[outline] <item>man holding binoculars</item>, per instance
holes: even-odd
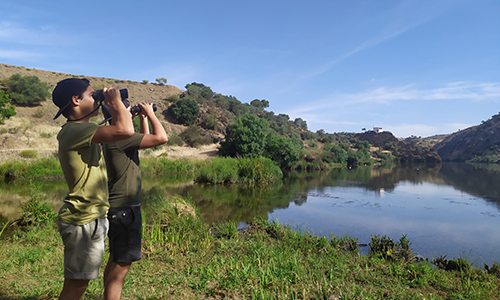
[[[124,279],[132,262],[140,259],[142,224],[140,212],[141,190],[138,150],[161,145],[167,141],[167,136],[163,127],[155,115],[152,104],[139,104],[140,109],[141,133],[134,133],[132,118],[128,104],[126,90],[119,90],[111,88],[94,91],[87,79],[69,78],[59,82],[55,88],[52,95],[54,104],[60,108],[54,119],[63,114],[67,119],[57,137],[59,144],[59,159],[69,190],[58,216],[58,226],[64,245],[64,285],[59,299],[79,299],[85,291],[90,280],[97,278],[104,251],[105,239],[109,227],[110,239],[110,258],[104,274],[105,288],[104,295],[105,299],[120,299]],[[90,118],[98,115],[98,110],[101,104],[109,125],[102,126],[89,122]],[[149,134],[148,120],[152,123],[153,134]],[[105,147],[105,161],[100,143]]]
[[[53,102],[60,108],[54,119],[63,114],[67,119],[57,136],[59,144],[58,150],[60,163],[69,191],[58,214],[58,226],[64,245],[64,285],[59,299],[79,299],[86,289],[90,280],[97,278],[104,251],[105,240],[108,229],[108,221],[106,217],[109,208],[108,193],[108,185],[106,168],[100,144],[115,142],[129,138],[134,134],[133,124],[130,114],[122,102],[119,91],[115,89],[103,89],[103,101],[108,108],[115,121],[112,126],[100,126],[89,121],[91,117],[98,115],[99,104],[93,97],[94,91],[87,79],[69,78],[59,82],[52,93]]]
[[[158,146],[167,142],[167,135],[162,125],[154,113],[156,107],[152,104],[141,103],[137,106],[132,108],[135,112],[129,112],[130,119],[137,115],[140,119],[140,133],[136,133],[129,139],[106,144],[102,147],[106,163],[109,185],[109,200],[110,206],[108,217],[110,228],[108,233],[110,248],[110,256],[104,273],[105,299],[120,299],[125,278],[133,262],[141,259],[142,220],[140,203],[142,202],[141,185],[141,176],[139,156],[138,150]],[[115,119],[104,105],[102,110],[105,118],[111,125],[115,125]],[[123,100],[125,107],[129,108],[129,100]],[[148,119],[151,124],[153,133],[149,133]]]

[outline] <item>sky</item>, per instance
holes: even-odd
[[[355,132],[381,127],[399,137],[419,136],[426,137],[438,134],[449,134],[484,122],[500,111],[500,0],[410,0],[406,1],[384,0],[310,0],[306,1],[290,0],[204,0],[120,1],[98,0],[76,1],[0,0],[0,63],[65,73],[127,80],[155,82],[156,78],[167,78],[167,83],[185,90],[186,84],[197,82],[210,87],[214,92],[235,97],[245,104],[257,99],[269,101],[270,105],[266,110],[288,115],[290,119],[303,118],[312,132],[323,130],[328,133]]]

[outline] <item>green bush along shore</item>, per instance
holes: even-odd
[[[395,242],[389,238],[373,236],[368,255],[360,255],[356,239],[348,237],[319,237],[302,230],[295,230],[278,222],[256,219],[243,229],[232,222],[210,224],[203,222],[194,206],[188,200],[177,197],[166,198],[160,188],[146,194],[143,205],[143,259],[134,264],[125,281],[123,299],[365,299],[497,299],[500,294],[500,269],[497,263],[485,270],[474,269],[464,259],[452,260],[441,259],[439,264],[423,259],[415,259],[410,249],[410,243],[405,236]],[[63,246],[58,233],[54,214],[47,211],[42,199],[35,193],[23,208],[21,222],[14,222],[8,235],[4,233],[0,241],[0,299],[55,299],[61,290],[63,282]],[[98,279],[92,281],[82,299],[102,299],[103,287],[102,276],[104,262]],[[108,261],[107,252],[103,261]]]

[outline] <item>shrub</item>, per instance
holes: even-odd
[[[168,138],[167,145],[173,146],[171,145],[183,146],[184,144],[184,142],[181,136],[177,135],[175,135]]]
[[[202,124],[202,126],[206,129],[214,129],[217,125],[218,127],[219,123],[216,116],[212,114],[209,114],[204,120]]]
[[[0,123],[2,123],[7,119],[8,119],[13,116],[16,115],[15,106],[10,104],[11,100],[8,94],[7,94],[2,90],[0,90]]]
[[[199,109],[198,103],[194,99],[188,98],[183,98],[176,101],[168,107],[167,111],[180,123],[188,125],[192,125],[197,118],[198,117]]]
[[[22,226],[38,225],[42,225],[52,221],[57,217],[57,215],[51,205],[47,202],[40,200],[40,194],[36,192],[32,192],[31,198],[27,202],[22,205],[22,213],[20,217],[16,222],[18,224]]]
[[[207,136],[205,132],[200,129],[199,127],[193,125],[191,126],[190,126],[183,132],[180,135],[185,143],[191,147],[198,147],[202,145],[210,144],[214,141],[213,140],[210,136]]]
[[[39,155],[38,154],[36,151],[32,150],[24,150],[22,151],[21,151],[19,155],[24,158],[35,158]]]
[[[8,88],[7,91],[11,98],[13,103],[20,105],[29,106],[37,106],[41,101],[45,101],[50,95],[49,91],[49,86],[46,82],[41,82],[37,76],[22,76],[19,74],[13,74],[7,81]]]
[[[266,142],[266,131],[269,126],[267,121],[265,119],[261,119],[257,116],[252,114],[249,114],[236,118],[233,124],[229,125],[227,128],[227,132],[225,141],[221,142],[219,153],[224,156],[229,156],[233,157],[240,155],[243,157],[258,157],[263,154]]]

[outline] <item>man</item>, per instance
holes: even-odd
[[[128,112],[121,100],[119,91],[115,89],[103,89],[104,102],[110,109],[111,113],[116,121],[113,126],[102,126],[89,122],[91,117],[97,116],[100,104],[95,101],[93,97],[94,92],[87,79],[69,78],[59,82],[52,93],[53,102],[60,108],[54,119],[62,114],[67,118],[67,122],[62,127],[57,137],[59,144],[59,159],[69,190],[58,215],[58,226],[64,245],[64,285],[59,299],[80,299],[87,287],[90,280],[97,278],[104,251],[104,243],[107,232],[108,224],[106,216],[109,207],[108,198],[107,175],[101,149],[100,143],[115,142],[129,138],[134,134],[133,125]]]
[[[104,273],[105,299],[111,300],[120,299],[125,278],[133,262],[141,259],[142,220],[140,203],[142,202],[141,187],[141,174],[138,150],[158,146],[167,142],[167,135],[162,125],[156,116],[151,104],[140,103],[139,107],[141,108],[140,119],[140,133],[135,133],[130,139],[104,145],[103,150],[107,168],[109,184],[109,197],[110,209],[108,213],[108,217],[110,228],[108,233],[110,248],[110,256]],[[112,126],[117,121],[109,115],[103,106],[103,113]],[[153,134],[149,134],[148,119],[152,125]],[[134,117],[129,113],[129,119]],[[128,108],[128,101],[124,101]]]

